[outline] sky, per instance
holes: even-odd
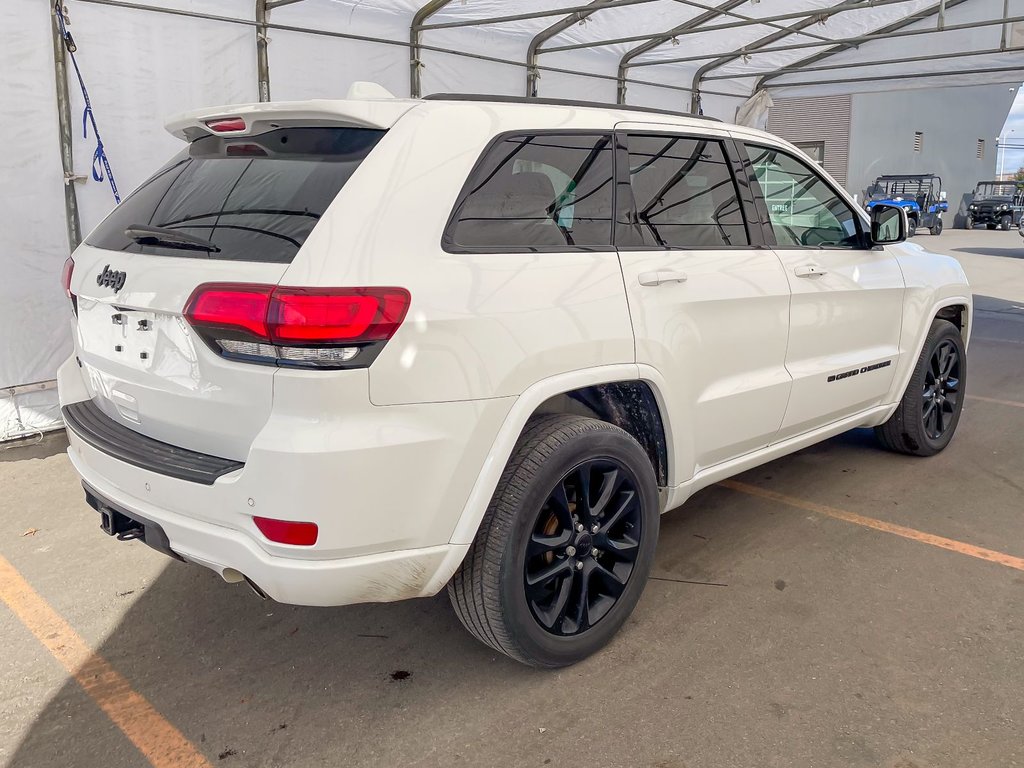
[[[1005,149],[1000,151],[1005,153],[1003,160],[1003,170],[1007,173],[1024,166],[1024,86],[1018,91],[1014,102],[1009,113],[1001,135],[1005,142]],[[997,173],[998,171],[998,157],[997,159]]]

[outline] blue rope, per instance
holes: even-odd
[[[121,200],[112,170],[110,166],[95,118],[90,98],[75,55],[77,47],[71,34],[67,29],[63,13],[62,0],[55,0],[54,9],[65,47],[71,59],[82,93],[85,105],[83,113],[83,138],[88,138],[90,123],[96,140],[96,147],[92,162],[92,177],[96,182],[108,181],[116,203],[120,204]]]

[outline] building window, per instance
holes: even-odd
[[[825,142],[798,142],[794,144],[798,148],[819,165],[823,167],[825,158]]]
[[[921,152],[923,147],[923,132],[915,132],[914,137],[914,152],[917,153]]]
[[[981,139],[977,139],[977,149],[976,151],[978,159],[984,159],[985,155],[985,140]]]

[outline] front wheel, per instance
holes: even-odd
[[[1012,226],[1012,216],[1008,215],[1003,215],[1000,220],[1000,228],[1004,231],[1009,231]]]
[[[658,535],[659,513],[657,485],[652,464],[645,451],[628,433],[606,422],[576,416],[554,415],[533,419],[526,427],[506,467],[472,546],[448,587],[450,600],[461,622],[478,640],[518,661],[538,667],[553,668],[577,663],[604,646],[627,620],[638,601],[650,571]]]
[[[931,234],[934,236],[940,235],[943,229],[943,223],[941,218],[936,218],[933,225],[930,229]]]
[[[965,221],[964,229],[971,230],[975,228],[975,222],[973,216],[968,216]]]
[[[891,450],[917,456],[931,456],[941,451],[949,444],[957,427],[962,410],[967,372],[967,360],[962,338],[957,328],[947,320],[935,319],[932,323],[927,339],[907,388],[895,412],[883,425],[875,428],[875,433],[882,445]]]
[[[917,219],[915,218],[908,218],[908,230],[907,234],[908,238],[915,236],[918,224]]]

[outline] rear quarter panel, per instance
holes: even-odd
[[[618,260],[615,251],[591,252],[487,254],[447,254],[440,245],[444,228],[466,179],[488,142],[500,132],[532,129],[611,130],[607,117],[576,114],[560,108],[509,111],[499,106],[424,104],[408,112],[389,132],[345,186],[283,278],[283,284],[323,286],[395,285],[410,290],[412,301],[406,321],[370,368],[370,398],[377,405],[464,400],[518,395],[537,381],[573,370],[634,362],[633,337]]]

